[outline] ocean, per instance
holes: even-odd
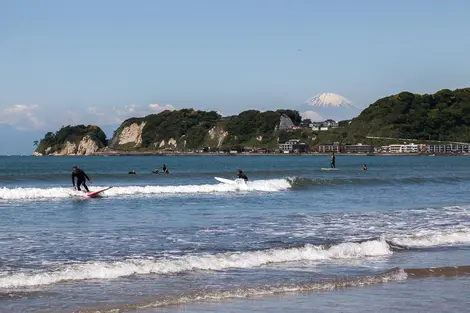
[[[41,312],[56,313],[85,312],[252,312],[273,313],[306,311],[329,312],[468,312],[470,280],[470,170],[468,157],[336,156],[337,171],[321,171],[330,164],[327,156],[302,156],[54,157],[11,157],[0,157],[0,312]],[[72,188],[71,169],[75,165],[83,169],[94,182],[89,186],[92,191],[112,185],[101,197],[91,198]],[[239,167],[249,176],[248,184],[239,186],[220,183],[213,177],[234,178]],[[152,174],[152,169],[161,168],[164,163],[168,166],[171,174]],[[367,164],[368,170],[362,171],[362,164]],[[136,175],[126,174],[135,169]]]

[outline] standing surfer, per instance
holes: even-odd
[[[86,184],[86,179],[91,184],[92,182],[89,177],[84,171],[80,169],[76,166],[75,166],[71,169],[73,169],[72,176],[72,181],[74,189],[77,190],[81,191],[81,190],[80,186],[83,185],[83,186],[88,193],[89,191],[89,190]],[[77,179],[77,185],[75,185],[75,176]]]
[[[335,168],[335,156],[334,152],[333,152],[330,158],[331,168]]]

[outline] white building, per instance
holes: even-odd
[[[312,130],[315,131],[326,131],[330,129],[331,128],[337,128],[339,125],[339,123],[333,120],[329,119],[328,120],[321,122],[316,122],[312,123]]]
[[[283,152],[283,153],[300,152],[300,153],[304,152],[308,152],[308,145],[304,143],[300,142],[301,141],[297,139],[293,139],[279,145],[279,150]]]
[[[412,144],[395,144],[387,146],[390,148],[387,150],[391,153],[418,153],[419,151],[419,146],[416,144]]]
[[[470,151],[470,145],[468,144],[450,144],[446,145],[429,145],[425,148],[427,148],[427,152],[432,153],[469,153]]]

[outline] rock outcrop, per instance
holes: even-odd
[[[220,148],[225,140],[229,134],[223,127],[217,126],[215,126],[208,131],[208,136],[210,140],[215,142],[217,148]]]
[[[65,142],[63,148],[51,154],[54,155],[59,155],[63,156],[67,155],[71,156],[72,155],[92,155],[104,148],[104,144],[98,141],[94,140],[89,136],[85,136],[84,138],[77,143],[68,141]]]
[[[92,155],[102,149],[106,146],[106,140],[104,132],[97,126],[91,125],[87,126],[81,125],[76,126],[68,126],[61,128],[57,133],[47,133],[44,138],[40,142],[36,151],[32,154],[36,156],[45,155],[55,155],[59,156],[72,155]]]
[[[141,146],[142,142],[142,131],[146,124],[146,122],[139,123],[135,122],[127,126],[125,126],[120,130],[119,135],[115,138],[113,138],[113,144],[121,146],[131,144],[135,147]]]

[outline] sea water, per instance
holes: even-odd
[[[136,157],[0,157],[0,312],[298,312],[313,308],[319,312],[467,312],[468,299],[470,252],[470,173],[468,157],[395,157],[337,156],[337,171],[321,171],[330,164],[328,156],[222,156]],[[72,189],[71,170],[74,165],[83,169],[92,179],[91,190],[114,186],[95,199]],[[246,185],[221,184],[214,176],[234,179],[239,168],[250,178]],[[165,162],[171,174],[152,174],[153,169],[162,167]],[[368,171],[361,171],[366,162]],[[126,174],[135,169],[136,175]]]

